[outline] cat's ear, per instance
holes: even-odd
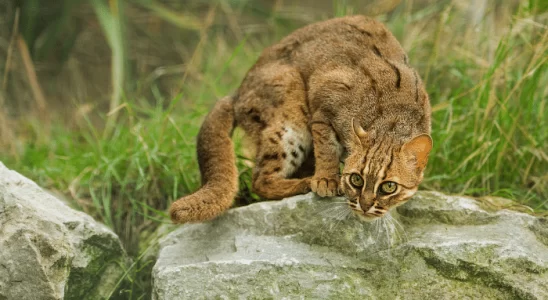
[[[352,118],[352,123],[353,131],[358,140],[365,140],[368,136],[368,134],[367,133],[355,118]]]
[[[361,147],[365,149],[365,148],[369,147],[372,141],[375,138],[376,134],[375,130],[367,131],[361,126],[359,122],[356,118],[352,118],[351,123],[353,135],[352,136],[352,140],[354,144],[361,145]]]
[[[428,156],[432,148],[433,144],[432,138],[427,134],[422,134],[413,138],[409,141],[404,144],[402,148],[404,155],[410,159],[414,160],[419,172],[422,172],[426,165],[428,160]]]

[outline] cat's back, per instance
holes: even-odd
[[[265,49],[258,60],[257,65],[273,62],[280,62],[296,66],[305,76],[320,66],[335,64],[354,65],[365,56],[366,52],[381,51],[386,59],[397,61],[406,62],[405,53],[398,42],[388,29],[380,22],[365,16],[357,15],[337,18],[311,24],[295,31],[277,43]]]

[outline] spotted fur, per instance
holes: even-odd
[[[323,196],[345,195],[351,208],[365,218],[381,216],[391,208],[404,202],[418,189],[432,144],[430,136],[430,107],[428,96],[418,75],[409,65],[406,55],[394,36],[380,23],[364,16],[351,16],[320,22],[301,28],[264,51],[256,63],[249,71],[235,94],[220,100],[206,118],[198,136],[198,155],[203,187],[196,192],[180,199],[171,206],[171,218],[176,223],[195,222],[214,218],[230,207],[238,189],[234,153],[230,137],[234,126],[242,127],[256,149],[256,154],[252,185],[255,192],[265,198],[278,199],[311,191]],[[390,195],[379,195],[379,188],[386,181],[397,183],[397,190]],[[348,180],[353,173],[363,177],[364,186],[357,188]],[[345,164],[341,175],[340,170],[341,159]]]

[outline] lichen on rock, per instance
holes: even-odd
[[[545,240],[548,229],[546,220],[515,211],[485,209],[481,203],[469,197],[450,196],[434,192],[419,192],[412,200],[394,210],[385,219],[370,223],[364,223],[352,215],[342,219],[340,199],[320,199],[311,194],[294,197],[274,202],[263,202],[232,210],[214,221],[198,224],[184,225],[168,235],[161,241],[158,259],[153,269],[153,299],[267,298],[300,297],[315,299],[548,299],[548,247]]]
[[[123,265],[128,264],[128,258],[117,236],[109,229],[93,220],[90,216],[72,209],[62,202],[43,190],[30,180],[15,172],[8,169],[0,162],[0,299],[104,299],[114,289],[123,271]]]

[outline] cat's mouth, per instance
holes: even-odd
[[[348,200],[348,204],[354,213],[360,217],[362,219],[368,221],[372,221],[378,218],[383,217],[387,210],[383,208],[380,208],[373,206],[366,211],[363,210],[356,205],[355,202],[349,201]]]
[[[361,219],[367,222],[371,222],[381,217],[383,216],[381,215],[377,215],[366,213],[365,213],[362,211],[355,210],[353,209],[354,214],[358,216]]]

